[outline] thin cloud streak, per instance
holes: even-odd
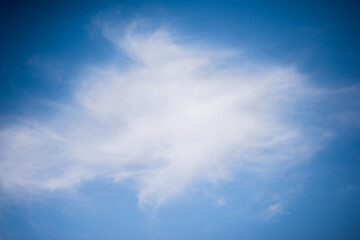
[[[0,180],[3,190],[10,193],[19,191],[32,192],[75,188],[87,181],[99,178],[109,178],[117,182],[130,181],[137,190],[140,205],[157,207],[169,200],[201,184],[211,184],[231,179],[232,174],[239,174],[243,171],[252,171],[257,174],[266,174],[273,171],[283,170],[307,159],[317,148],[316,140],[309,135],[301,120],[295,118],[300,115],[298,108],[304,103],[310,92],[304,77],[293,68],[265,64],[253,63],[248,59],[234,60],[234,52],[179,43],[176,38],[164,29],[145,31],[135,23],[121,33],[109,27],[102,26],[103,34],[114,46],[119,55],[126,55],[130,62],[126,67],[115,62],[106,66],[91,66],[84,72],[74,90],[73,100],[47,119],[22,119],[22,123],[3,126],[0,132]]]

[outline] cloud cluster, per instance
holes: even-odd
[[[89,180],[100,178],[108,178],[118,182],[130,181],[137,190],[140,205],[158,206],[164,202],[202,184],[214,183],[231,178],[232,174],[244,171],[265,172],[286,168],[304,159],[314,148],[301,123],[295,119],[308,90],[303,78],[296,69],[251,61],[243,56],[239,58],[229,51],[180,42],[166,30],[159,29],[144,31],[136,26],[132,26],[120,34],[110,28],[104,29],[104,34],[113,45],[119,56],[127,55],[128,64],[111,63],[106,66],[92,66],[85,69],[78,84],[74,84],[72,100],[57,108],[52,115],[44,119],[23,119],[19,122],[4,126],[0,129],[0,181],[3,191],[33,191],[66,189],[75,187]]]

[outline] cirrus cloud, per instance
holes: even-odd
[[[2,127],[0,131],[0,182],[4,191],[31,191],[68,189],[76,187],[87,181],[99,178],[108,178],[118,182],[130,181],[137,190],[140,205],[158,206],[170,199],[185,193],[191,188],[206,183],[211,184],[230,179],[233,174],[239,174],[243,171],[258,173],[264,173],[285,169],[307,158],[317,148],[298,115],[302,105],[308,96],[309,90],[304,77],[293,68],[252,61],[246,57],[236,57],[236,52],[200,46],[196,44],[182,43],[167,30],[161,29],[146,31],[133,24],[120,33],[113,28],[102,25],[102,29],[105,37],[112,43],[117,54],[128,58],[129,62],[124,65],[117,62],[85,68],[73,90],[73,98],[46,119],[33,118]]]

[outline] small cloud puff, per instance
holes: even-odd
[[[269,205],[263,213],[262,215],[262,219],[265,220],[272,220],[276,217],[280,215],[287,214],[289,214],[289,212],[285,212],[285,209],[283,204],[279,203],[276,203]]]

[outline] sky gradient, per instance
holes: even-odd
[[[36,1],[32,3],[9,1],[1,4],[0,133],[0,239],[359,239],[360,209],[360,62],[359,3],[352,1],[336,2],[234,1],[68,1],[56,2]]]

